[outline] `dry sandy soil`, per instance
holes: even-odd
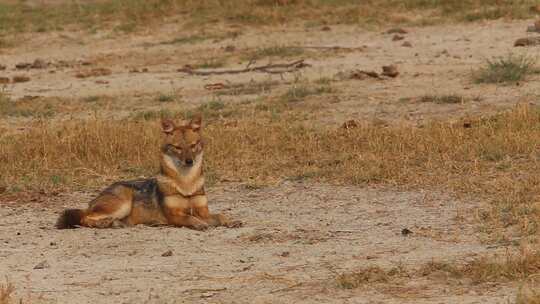
[[[532,21],[514,22],[487,22],[482,24],[416,28],[410,28],[402,41],[392,41],[393,34],[363,30],[356,27],[334,26],[328,32],[320,29],[229,29],[220,34],[208,33],[202,34],[222,37],[190,43],[166,44],[174,39],[190,37],[201,33],[186,33],[172,25],[163,26],[160,30],[125,37],[112,33],[83,34],[75,33],[32,35],[21,35],[22,46],[0,50],[0,61],[8,66],[3,76],[25,75],[31,78],[30,82],[8,85],[3,89],[14,98],[42,96],[83,97],[94,96],[122,96],[128,104],[121,111],[115,110],[115,115],[124,115],[139,108],[128,103],[150,94],[178,93],[186,104],[200,104],[215,99],[216,91],[206,90],[205,85],[218,83],[227,84],[245,84],[251,81],[278,81],[277,90],[289,87],[295,79],[317,80],[323,77],[339,80],[332,84],[339,92],[334,96],[311,100],[310,106],[325,105],[325,111],[316,118],[325,124],[335,124],[349,118],[420,123],[436,118],[460,117],[466,114],[486,113],[521,102],[536,102],[538,94],[536,87],[536,75],[530,77],[529,81],[506,86],[494,85],[474,85],[471,80],[472,71],[494,56],[507,56],[510,52],[538,57],[538,48],[514,48],[515,39],[533,35],[524,31]],[[178,68],[218,58],[226,59],[225,69],[243,68],[249,63],[245,55],[259,47],[294,46],[306,47],[304,54],[286,58],[260,59],[254,65],[304,59],[312,66],[294,74],[276,75],[253,73],[204,76],[193,76],[177,72]],[[341,76],[355,70],[381,71],[381,66],[396,64],[401,74],[394,79],[341,80]],[[427,94],[443,95],[456,94],[469,99],[462,104],[440,105],[421,103],[414,99]],[[16,70],[15,63],[31,62],[39,58],[51,65],[45,69]],[[79,79],[76,75],[97,68],[111,68],[112,75]],[[251,96],[222,97],[226,102],[242,101]],[[309,47],[335,47],[353,48],[348,50],[314,49]],[[149,71],[145,73],[129,73],[134,69],[141,71],[145,68]],[[234,46],[235,50],[231,52],[224,50],[228,46]],[[413,47],[401,46],[407,40]],[[164,107],[155,101],[154,108]]]
[[[472,215],[482,202],[458,201],[449,193],[407,192],[389,188],[360,188],[286,182],[272,187],[251,190],[241,185],[223,184],[210,189],[211,208],[245,221],[245,227],[234,229],[215,229],[205,232],[163,227],[97,230],[85,229],[58,231],[53,228],[57,213],[65,207],[83,207],[94,193],[69,193],[28,203],[0,201],[0,277],[7,276],[17,289],[16,296],[37,303],[411,303],[507,303],[514,300],[517,286],[500,284],[475,285],[466,280],[455,280],[441,276],[422,276],[414,271],[432,260],[462,263],[479,256],[491,255],[504,250],[483,244]],[[27,75],[32,79],[28,82],[6,85],[4,89],[13,99],[34,96],[78,98],[96,96],[119,96],[128,102],[149,95],[180,91],[184,105],[197,105],[213,100],[215,92],[204,89],[205,85],[216,83],[232,84],[271,80],[279,82],[274,91],[283,92],[298,77],[309,80],[330,77],[338,93],[323,98],[316,96],[308,101],[310,106],[319,105],[324,108],[312,120],[320,125],[334,127],[349,119],[377,119],[390,123],[406,122],[420,124],[432,119],[452,119],[469,114],[488,113],[521,102],[537,102],[538,75],[530,76],[528,82],[505,86],[472,84],[471,72],[489,58],[514,52],[538,56],[538,48],[513,48],[514,39],[526,36],[525,30],[530,21],[505,23],[499,21],[480,24],[410,28],[402,41],[392,41],[392,35],[362,30],[356,27],[332,26],[330,30],[277,28],[261,30],[242,29],[236,37],[179,44],[159,44],[175,38],[190,36],[174,25],[167,25],[156,31],[122,36],[112,34],[51,33],[21,35],[17,47],[0,49],[0,62],[8,67],[3,76]],[[240,55],[258,47],[278,45],[313,47],[337,46],[351,48],[347,50],[309,49],[299,56],[272,60],[285,63],[303,57],[311,66],[295,74],[281,76],[256,73],[213,76],[191,76],[175,71],[185,65],[214,57],[228,56],[225,68],[242,68],[248,63]],[[401,265],[412,273],[411,278],[398,278],[388,283],[375,283],[351,290],[339,288],[336,281],[337,274],[362,269],[372,264],[387,269]],[[401,74],[393,79],[343,79],[339,76],[357,69],[380,71],[382,65],[396,64]],[[471,99],[461,104],[419,103],[413,99],[426,94],[457,94]],[[133,106],[129,102],[110,114],[121,118],[136,110],[173,107],[169,104]],[[16,70],[14,64],[33,61],[38,58],[50,63],[45,69]],[[76,74],[94,68],[110,68],[112,75],[77,79]],[[20,119],[6,118],[0,124],[9,129],[19,125]],[[245,96],[223,97],[225,102],[240,102]],[[405,227],[414,232],[406,237],[400,234]],[[231,53],[224,50],[230,44],[236,47]],[[149,72],[129,73],[133,68]],[[410,42],[412,47],[401,46],[404,41]],[[262,59],[254,64],[266,64],[268,60]],[[169,250],[172,256],[161,256]]]
[[[89,198],[89,194],[62,195],[44,205],[6,206],[1,210],[0,265],[12,281],[17,283],[19,294],[54,303],[143,303],[177,303],[190,302],[213,303],[373,303],[377,302],[390,303],[504,303],[515,293],[511,289],[488,285],[475,286],[468,282],[452,282],[441,276],[408,278],[387,284],[374,284],[351,291],[340,289],[336,281],[337,274],[357,270],[376,265],[386,269],[398,266],[413,269],[431,261],[464,261],[488,253],[489,249],[476,239],[474,226],[463,219],[469,205],[439,193],[405,192],[381,188],[372,189],[296,183],[284,183],[278,186],[257,190],[247,190],[239,186],[215,187],[211,193],[213,210],[224,212],[245,222],[245,227],[234,229],[220,228],[201,233],[188,229],[136,227],[132,229],[76,230],[57,230],[53,228],[57,211],[64,207],[85,205],[77,202]],[[401,232],[404,227],[414,232],[404,237]],[[39,263],[47,263],[44,269],[34,269]],[[170,249],[172,256],[161,256]]]

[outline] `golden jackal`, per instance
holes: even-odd
[[[199,230],[205,229],[211,226],[224,226],[233,227],[242,224],[237,221],[230,221],[220,214],[210,214],[204,189],[203,160],[203,143],[201,137],[201,117],[193,118],[188,124],[176,125],[172,120],[162,120],[162,130],[164,134],[164,143],[161,149],[160,158],[160,174],[153,178],[129,181],[123,181],[115,183],[107,188],[96,198],[89,203],[89,207],[85,210],[77,209],[68,209],[63,212],[57,222],[56,227],[60,229],[73,228],[80,226],[103,228],[121,226],[129,226],[139,224],[184,226]]]

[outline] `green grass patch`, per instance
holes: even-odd
[[[273,46],[271,47],[259,48],[249,53],[248,55],[244,56],[244,59],[249,60],[259,60],[265,58],[274,57],[283,58],[299,56],[304,54],[304,50],[298,47],[280,46]]]
[[[526,76],[532,73],[536,73],[538,71],[535,67],[537,60],[536,58],[524,55],[516,55],[510,54],[503,57],[496,57],[492,59],[488,59],[483,67],[473,73],[473,78],[476,83],[503,83],[516,82],[524,80]]]
[[[298,102],[304,100],[306,97],[311,96],[326,94],[333,93],[337,91],[329,85],[324,85],[312,87],[307,85],[295,85],[290,88],[281,96],[281,100],[285,102]]]

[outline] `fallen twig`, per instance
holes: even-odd
[[[211,292],[215,292],[224,291],[228,289],[226,288],[213,288],[215,289],[207,288],[194,288],[192,289],[188,289],[183,291],[183,293],[200,293]]]
[[[68,86],[61,88],[48,88],[32,89],[26,89],[24,90],[28,92],[39,93],[53,91],[62,91],[67,90],[71,88],[72,88],[72,84],[69,84]]]
[[[326,50],[349,50],[353,51],[358,50],[363,50],[366,48],[364,47],[353,47],[333,46],[297,46],[297,48],[307,49]]]
[[[356,230],[350,229],[352,230],[332,230],[328,232],[333,233],[355,233],[364,232],[367,230],[363,229],[365,230],[359,230],[361,229]]]
[[[194,70],[188,67],[184,67],[176,71],[186,73],[192,75],[198,75],[203,76],[212,75],[235,74],[253,72],[260,72],[272,74],[281,74],[295,71],[310,66],[309,64],[304,63],[304,59],[290,63],[276,64],[270,64],[262,66],[248,67],[244,69],[230,70],[217,70],[202,71]]]
[[[303,283],[299,282],[301,283],[297,283],[284,288],[277,289],[270,291],[270,295],[271,294],[275,293],[289,290],[303,285]]]

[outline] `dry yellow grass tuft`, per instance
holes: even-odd
[[[389,270],[385,270],[381,268],[376,266],[372,266],[357,271],[339,274],[336,279],[338,287],[345,289],[352,289],[360,287],[365,284],[383,283],[387,283],[393,278],[400,276],[407,276],[405,269],[398,267],[393,268]]]
[[[532,275],[540,272],[540,253],[536,252],[531,252],[523,251],[517,254],[509,254],[502,259],[495,257],[488,258],[484,257],[474,260],[463,265],[459,265],[454,263],[442,262],[432,262],[425,265],[420,269],[419,274],[423,276],[427,276],[434,273],[444,273],[449,277],[458,279],[467,278],[471,279],[474,284],[478,284],[488,282],[498,282],[523,281]]]
[[[468,279],[474,284],[480,284],[490,282],[502,283],[516,281],[523,281],[530,280],[524,286],[521,293],[518,298],[522,299],[522,303],[537,303],[532,300],[538,299],[538,293],[531,289],[531,286],[538,286],[531,278],[540,272],[540,253],[522,250],[521,252],[514,254],[509,254],[503,258],[495,257],[482,257],[469,262],[465,264],[459,264],[456,262],[430,262],[424,265],[419,269],[407,268],[403,266],[391,268],[387,270],[376,266],[369,267],[358,270],[337,275],[336,280],[338,287],[346,289],[351,289],[360,287],[365,284],[386,283],[405,278],[409,279],[416,277],[432,277],[430,279],[446,281],[443,283],[448,283],[449,279],[457,280]]]
[[[540,282],[538,282],[538,279],[531,279],[522,286],[519,290],[517,295],[516,304],[540,304]]]

